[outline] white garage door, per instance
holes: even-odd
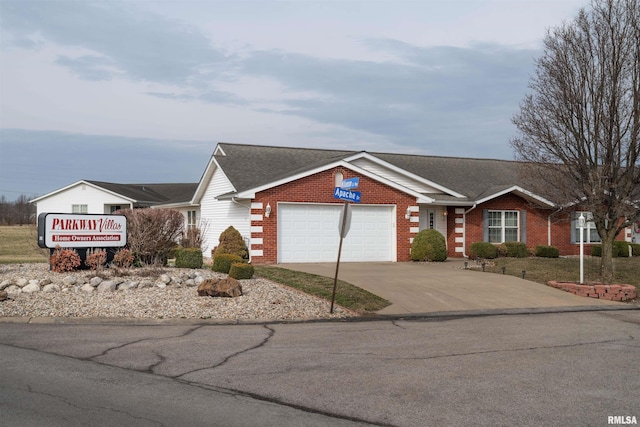
[[[343,209],[343,204],[328,205],[314,204],[278,204],[278,262],[336,262],[339,243],[338,225],[340,214]],[[394,245],[395,237],[394,206],[380,206],[352,205],[352,221],[349,233],[343,243],[341,261],[351,262],[368,261],[395,261]]]

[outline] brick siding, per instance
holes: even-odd
[[[269,218],[263,217],[262,221],[252,221],[250,225],[262,227],[262,232],[252,232],[251,239],[262,239],[262,245],[252,245],[253,250],[262,251],[262,256],[252,257],[254,263],[261,264],[276,263],[278,258],[277,249],[277,234],[278,202],[336,203],[341,205],[343,202],[332,197],[335,186],[335,176],[337,172],[341,172],[344,179],[358,177],[359,181],[358,191],[363,195],[360,204],[396,205],[396,233],[397,261],[410,261],[410,239],[412,235],[410,231],[411,224],[410,219],[405,218],[407,207],[416,205],[415,197],[411,196],[364,176],[360,176],[348,169],[338,167],[325,171],[257,193],[253,203],[262,203],[263,209],[252,209],[252,214],[263,214],[267,205],[271,206],[272,212]]]

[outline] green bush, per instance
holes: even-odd
[[[224,273],[228,274],[233,263],[242,263],[243,259],[240,256],[232,254],[223,254],[225,253],[215,256],[213,261],[212,270],[217,272]]]
[[[535,249],[535,256],[539,257],[552,258],[558,258],[559,256],[559,250],[557,247],[553,246],[542,245],[538,245]]]
[[[509,250],[507,246],[503,243],[502,244],[496,245],[497,257],[507,257],[509,252]]]
[[[203,264],[203,255],[201,249],[195,248],[182,248],[176,252],[175,263],[175,267],[180,268],[189,268],[193,269],[202,268]]]
[[[613,251],[615,254],[616,252],[618,257],[629,257],[629,243],[625,241],[614,241],[613,244]]]
[[[487,242],[476,242],[471,245],[470,250],[470,256],[473,258],[478,258],[493,259],[497,257],[497,249],[495,245],[491,243]]]
[[[167,258],[170,259],[177,259],[178,255],[179,252],[183,249],[185,248],[181,247],[183,246],[177,245],[168,251]]]
[[[219,238],[219,244],[213,254],[214,259],[218,256],[224,254],[233,254],[238,256],[244,260],[248,260],[249,256],[248,249],[242,236],[233,226],[229,226],[226,230],[222,232]]]
[[[430,229],[426,229],[419,232],[414,239],[411,245],[411,259],[414,261],[435,261],[439,262],[447,260],[446,242],[444,236],[436,230]]]
[[[634,257],[639,256],[640,256],[640,244],[636,243],[631,243],[630,245],[632,249],[632,254]]]
[[[505,242],[504,244],[507,248],[507,257],[521,258],[525,258],[529,255],[525,243],[519,242]]]
[[[601,257],[602,255],[602,245],[593,245],[591,251],[591,255],[595,257]],[[612,257],[616,257],[620,256],[620,251],[621,245],[617,245],[615,241],[612,250]],[[627,247],[625,256],[628,256],[628,246],[624,246]],[[621,243],[625,243],[627,242],[623,242]]]
[[[239,280],[246,279],[252,279],[254,272],[254,267],[247,263],[242,262],[240,263],[233,263],[229,271],[229,277],[231,277]]]

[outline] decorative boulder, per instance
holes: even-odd
[[[227,278],[223,279],[210,279],[206,280],[199,285],[197,291],[199,296],[224,297],[237,297],[243,294],[241,285],[238,280],[231,278]]]

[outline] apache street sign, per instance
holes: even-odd
[[[361,198],[361,194],[360,192],[341,189],[340,187],[336,187],[334,191],[334,198],[337,199],[344,200],[352,202],[359,203]]]

